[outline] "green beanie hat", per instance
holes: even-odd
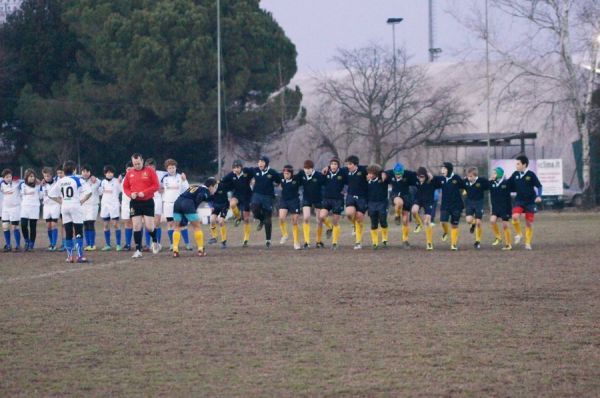
[[[498,178],[502,178],[504,176],[504,172],[503,168],[499,167],[496,167],[495,170],[497,177]]]

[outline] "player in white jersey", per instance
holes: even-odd
[[[20,193],[20,185],[21,183],[13,181],[12,171],[9,169],[4,169],[2,172],[2,181],[0,181],[0,190],[3,195],[2,220],[2,227],[4,232],[5,242],[4,251],[8,252],[12,250],[11,243],[11,231],[12,229],[16,244],[15,251],[19,251],[21,237],[19,228],[21,196]]]
[[[40,204],[42,196],[42,193],[33,169],[27,169],[24,174],[24,180],[20,187],[22,200],[20,213],[22,234],[25,241],[25,251],[33,251],[37,233],[37,223],[40,213]]]
[[[129,251],[131,250],[131,242],[133,234],[133,227],[131,217],[130,200],[131,200],[128,196],[123,193],[123,178],[119,175],[119,181],[121,185],[121,218],[123,226],[125,230],[125,244],[123,249]],[[126,169],[125,176],[133,167],[132,162],[128,161],[126,165]]]
[[[96,249],[95,241],[96,237],[95,222],[98,216],[98,213],[100,201],[100,196],[99,189],[101,181],[92,174],[91,166],[85,164],[81,169],[81,174],[85,183],[89,187],[92,194],[90,198],[83,204],[84,212],[84,233],[86,244],[84,250],[89,251],[95,251]]]
[[[121,183],[115,176],[115,168],[109,165],[104,167],[103,171],[105,177],[102,181],[99,189],[101,197],[101,205],[100,216],[104,223],[104,229],[105,245],[102,250],[109,251],[112,249],[111,242],[111,224],[115,231],[116,245],[116,251],[121,251],[121,230],[119,227],[119,221],[120,209],[119,196],[121,193]]]
[[[155,226],[157,242],[161,244],[162,232],[161,224],[163,212],[163,201],[162,196],[163,188],[161,183],[159,191],[154,193],[154,200]],[[162,177],[168,173],[157,169],[156,161],[152,158],[148,158],[145,162],[145,166],[151,167],[156,173],[158,178],[159,184]],[[151,240],[150,234],[146,228],[145,235],[145,241],[146,245],[143,251],[149,251]]]
[[[58,238],[58,221],[60,217],[60,205],[48,196],[49,191],[58,179],[54,177],[53,170],[51,167],[44,167],[42,171],[43,179],[41,183],[41,188],[43,203],[43,218],[46,222],[49,244],[48,251],[55,251]]]
[[[186,178],[185,174],[181,173],[182,174],[177,173],[177,162],[172,159],[167,159],[164,165],[167,172],[161,179],[161,186],[163,190],[163,214],[166,218],[168,230],[168,235],[171,247],[170,248],[172,251],[173,247],[173,237],[175,222],[174,224],[173,215],[174,203],[179,196],[189,188],[189,183]],[[191,248],[188,237],[188,244],[185,246]],[[187,234],[187,229],[184,230]]]
[[[66,161],[63,168],[65,176],[57,181],[47,195],[61,204],[61,212],[63,223],[65,230],[65,245],[67,252],[67,262],[74,262],[73,253],[74,247],[76,250],[78,263],[88,262],[83,255],[83,226],[84,216],[83,203],[90,198],[92,194],[88,185],[82,182],[80,178],[73,175],[76,168],[75,162],[71,161]]]

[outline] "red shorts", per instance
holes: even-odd
[[[531,223],[534,222],[535,217],[535,213],[531,211],[526,211],[529,210],[522,207],[518,206],[513,208],[512,213],[515,214],[525,214],[525,218],[527,222]]]

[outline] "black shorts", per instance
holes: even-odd
[[[236,198],[238,200],[238,204],[237,206],[240,211],[245,212],[250,212],[250,208],[251,198],[249,197],[240,197],[233,195],[232,198]]]
[[[311,200],[307,198],[303,198],[302,203],[302,207],[313,207],[316,209],[321,209],[322,207],[322,201],[320,200]]]
[[[428,215],[433,217],[435,210],[435,203],[429,202],[423,202],[417,201],[413,204],[418,205],[420,209],[423,209],[425,215]]]
[[[462,209],[455,209],[453,210],[441,210],[440,219],[441,222],[444,223],[450,222],[452,225],[457,226],[459,223],[462,211]]]
[[[212,215],[216,215],[221,218],[226,218],[229,209],[228,205],[219,204],[221,205],[214,205],[211,212]]]
[[[343,199],[329,199],[325,198],[324,200],[323,198],[322,208],[333,213],[333,214],[340,215],[343,213],[344,208],[344,204]]]
[[[396,193],[392,193],[392,203],[394,199],[398,197],[402,199],[403,203],[403,211],[410,211],[413,204],[413,202],[411,199],[410,195],[406,194]]]
[[[272,212],[273,208],[273,197],[269,195],[260,194],[258,193],[254,193],[251,200],[251,205],[256,207],[260,206],[259,207],[266,211],[271,212]]]
[[[368,202],[368,213],[369,217],[377,217],[381,214],[387,214],[388,210],[388,203],[387,201],[385,202]]]
[[[492,209],[492,213],[491,211],[492,216],[497,216],[495,217],[500,218],[504,221],[508,221],[512,218],[511,211],[510,209]]]
[[[534,203],[528,202],[516,201],[513,207],[513,209],[519,208],[522,209],[521,213],[537,213],[537,206],[534,201]]]
[[[295,198],[291,199],[285,199],[287,200],[282,199],[280,200],[279,207],[280,211],[282,209],[286,210],[290,213],[295,214],[300,214],[300,202],[299,198]]]
[[[346,198],[346,204],[345,202],[346,207],[355,207],[356,211],[362,213],[366,213],[368,209],[368,206],[366,198],[357,196],[353,196],[349,195]]]
[[[183,215],[188,214],[195,214],[197,211],[195,206],[195,202],[191,199],[186,198],[182,198],[180,197],[175,201],[174,206],[173,213],[175,214],[179,214]]]
[[[155,213],[154,212],[154,200],[147,200],[143,201],[134,199],[132,199],[130,203],[130,213],[131,217],[143,216],[154,217]]]
[[[466,211],[466,215],[469,216],[475,216],[476,219],[480,219],[480,221],[483,217],[483,208],[484,204],[483,200],[477,200],[475,201],[467,200],[465,204]]]

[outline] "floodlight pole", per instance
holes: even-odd
[[[217,175],[220,178],[222,175],[222,131],[221,112],[222,114],[221,105],[221,37],[221,31],[220,0],[217,0],[217,69],[217,80],[218,108],[217,106],[218,114],[218,138],[217,149],[218,153],[217,155],[218,159],[217,160],[218,164]]]
[[[489,23],[488,4],[488,0],[485,0],[485,33],[486,55],[486,121],[487,143],[487,154],[488,174],[491,167],[491,145],[490,110],[491,83],[490,74],[490,68],[489,45]]]
[[[403,21],[403,18],[388,18],[387,23],[392,26],[393,52],[393,67],[394,101],[394,113],[398,112],[397,111],[397,76],[396,78],[397,70],[397,63],[396,44],[395,25]],[[395,130],[395,136],[396,146],[400,145],[399,144],[399,132],[397,127]],[[399,154],[397,151],[395,157],[396,162],[400,161],[399,160]]]

